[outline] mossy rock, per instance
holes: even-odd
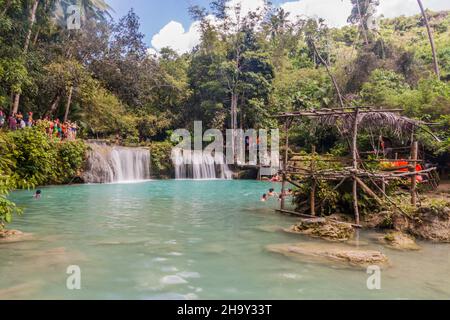
[[[343,244],[311,243],[303,243],[299,244],[285,244],[271,245],[267,247],[267,250],[271,252],[281,254],[285,256],[301,262],[325,264],[330,264],[334,267],[353,268],[366,268],[375,265],[381,268],[385,268],[389,266],[389,260],[387,256],[378,251],[357,249]]]
[[[392,249],[401,250],[420,250],[421,248],[416,243],[414,238],[410,236],[400,232],[391,232],[380,238],[379,239],[380,242],[388,247]]]
[[[330,220],[325,218],[319,219],[311,219],[303,220],[286,231],[292,233],[296,233],[309,236],[320,238],[329,241],[333,241],[337,242],[342,241],[347,241],[353,238],[355,231],[352,225],[347,223],[341,223]]]

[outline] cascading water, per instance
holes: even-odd
[[[172,159],[175,169],[175,179],[192,179],[196,180],[207,179],[221,179],[232,180],[232,172],[226,164],[221,161],[217,161],[213,155],[207,153],[194,151],[195,152],[184,151],[175,147],[172,152]]]
[[[150,179],[150,151],[142,148],[128,148],[116,146],[111,146],[99,143],[90,143],[86,170],[83,176],[85,183],[106,183],[127,182],[140,181]]]

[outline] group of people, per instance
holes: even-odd
[[[59,138],[62,140],[75,140],[77,136],[78,129],[78,125],[74,122],[69,121],[61,122],[57,119],[55,120],[51,120],[47,117],[40,121],[45,122],[45,126],[48,136],[52,138],[55,137]]]
[[[12,114],[7,118],[7,117],[6,113],[2,110],[0,110],[0,128],[2,128],[6,123],[7,121],[7,125],[9,129],[15,131],[13,130],[23,129],[27,127],[30,127],[34,125],[33,114],[34,113],[30,112],[23,114],[22,113]]]
[[[62,140],[75,140],[77,135],[78,130],[78,126],[75,122],[67,121],[62,122],[58,119],[52,121],[48,116],[42,119],[35,120],[33,117],[33,112],[30,112],[23,114],[19,112],[15,114],[12,114],[8,117],[4,111],[0,109],[0,129],[6,126],[7,124],[7,128],[12,131],[23,129],[37,125],[40,123],[44,123],[44,126],[49,137],[54,138],[54,137],[59,138]]]
[[[269,200],[270,198],[274,198],[278,197],[278,201],[282,201],[284,199],[282,198],[293,196],[294,193],[292,189],[285,190],[285,191],[280,193],[280,194],[277,193],[274,188],[270,188],[272,189],[269,189],[268,193],[262,195],[261,202],[265,202]]]

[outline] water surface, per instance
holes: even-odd
[[[419,252],[400,252],[387,249],[371,241],[367,248],[381,250],[391,259],[392,267],[382,272],[382,290],[369,292],[366,285],[367,275],[364,270],[350,270],[331,265],[321,265],[296,261],[266,251],[265,247],[271,244],[319,241],[280,232],[270,232],[275,226],[288,227],[297,219],[277,214],[273,210],[278,204],[275,199],[268,203],[261,203],[258,198],[273,185],[254,181],[152,181],[134,184],[88,185],[44,188],[42,200],[32,200],[32,192],[24,191],[13,193],[12,198],[27,211],[24,216],[16,218],[11,227],[34,235],[30,241],[0,244],[0,299],[144,299],[450,299],[450,245],[419,244],[424,248]],[[82,290],[72,291],[66,289],[67,269],[71,265],[79,265],[82,271]]]

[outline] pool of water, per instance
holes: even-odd
[[[151,181],[135,184],[87,185],[44,188],[42,200],[33,200],[31,191],[14,192],[12,199],[25,209],[25,215],[16,217],[11,227],[34,235],[29,241],[0,244],[0,299],[450,299],[450,245],[420,244],[423,249],[418,252],[400,252],[384,248],[364,234],[362,243],[369,241],[367,248],[381,250],[391,259],[392,267],[382,272],[382,289],[374,291],[367,290],[366,282],[369,275],[363,270],[342,269],[335,266],[296,261],[266,251],[265,247],[271,244],[319,241],[300,236],[275,231],[273,226],[288,227],[297,219],[277,214],[273,210],[278,204],[275,199],[267,203],[259,203],[259,198],[272,184],[253,181]],[[67,268],[70,264],[81,267],[81,290],[68,290],[66,286]]]

